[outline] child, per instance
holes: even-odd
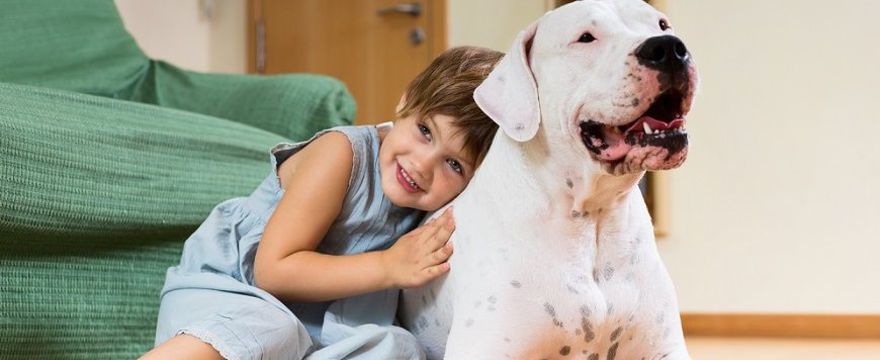
[[[412,334],[394,325],[398,288],[420,286],[448,271],[452,246],[447,242],[454,227],[450,212],[416,229],[426,212],[438,210],[463,190],[488,149],[497,127],[473,102],[473,92],[504,54],[486,49],[459,46],[443,53],[412,81],[397,107],[398,118],[393,125],[340,127],[323,131],[304,143],[278,145],[271,150],[274,171],[249,197],[232,199],[218,205],[185,244],[180,265],[169,268],[161,297],[155,348],[143,358],[228,359],[274,358],[300,359],[416,359],[425,357]]]

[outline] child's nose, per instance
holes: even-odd
[[[428,151],[421,154],[416,161],[415,166],[418,175],[423,181],[428,182],[432,181],[433,171],[440,162],[442,162],[442,155],[437,153],[433,151]]]
[[[428,177],[430,177],[431,170],[430,172],[431,165],[430,164],[431,160],[426,158],[422,158],[414,161],[414,167],[416,172],[419,179],[426,182],[432,180]]]

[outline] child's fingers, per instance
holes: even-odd
[[[435,237],[437,233],[442,227],[439,222],[436,222],[432,224],[427,224],[421,227],[422,230],[419,235],[422,240],[426,241],[430,241],[434,237]]]
[[[448,226],[450,225],[454,225],[455,221],[453,215],[452,217],[451,212],[449,212],[450,215],[445,215],[444,213],[444,219],[443,223]]]
[[[430,255],[433,261],[433,264],[438,264],[447,261],[453,252],[453,247],[451,242],[447,242],[446,244],[435,251]]]
[[[455,220],[454,218],[454,214],[451,207],[444,212],[443,217],[445,221],[444,222],[447,226],[451,226],[454,227]]]
[[[452,215],[451,207],[450,207],[443,211],[443,212],[440,216],[436,216],[431,218],[427,221],[426,220],[425,225],[432,224],[436,222],[438,221],[436,220],[441,220],[441,224],[443,222]]]
[[[439,218],[439,219],[443,220],[440,222],[446,222],[451,221],[455,218],[453,216],[454,214],[452,208],[453,207],[448,207]]]
[[[451,219],[446,223],[439,226],[436,232],[432,235],[432,239],[429,244],[433,250],[435,250],[446,244],[451,236],[455,229],[455,224]]]
[[[444,274],[448,272],[450,268],[449,262],[445,262],[440,264],[432,266],[425,268],[424,272],[428,278],[427,280],[430,280]]]

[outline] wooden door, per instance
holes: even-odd
[[[441,52],[446,49],[446,0],[250,0],[249,13],[249,71],[258,73],[273,74],[299,72],[326,74],[337,78],[345,83],[357,102],[357,124],[377,123],[394,119],[394,109],[407,84]]]

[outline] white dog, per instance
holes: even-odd
[[[467,189],[453,203],[457,228],[452,237],[455,249],[449,275],[422,288],[404,291],[401,314],[405,326],[414,332],[432,359],[550,359],[625,360],[690,359],[684,343],[675,291],[655,245],[651,221],[637,184],[645,171],[677,168],[687,157],[687,136],[683,126],[697,83],[697,75],[686,47],[673,33],[665,16],[640,0],[585,0],[568,4],[547,14],[519,34],[509,52],[474,94],[479,106],[501,126],[487,156]]]

